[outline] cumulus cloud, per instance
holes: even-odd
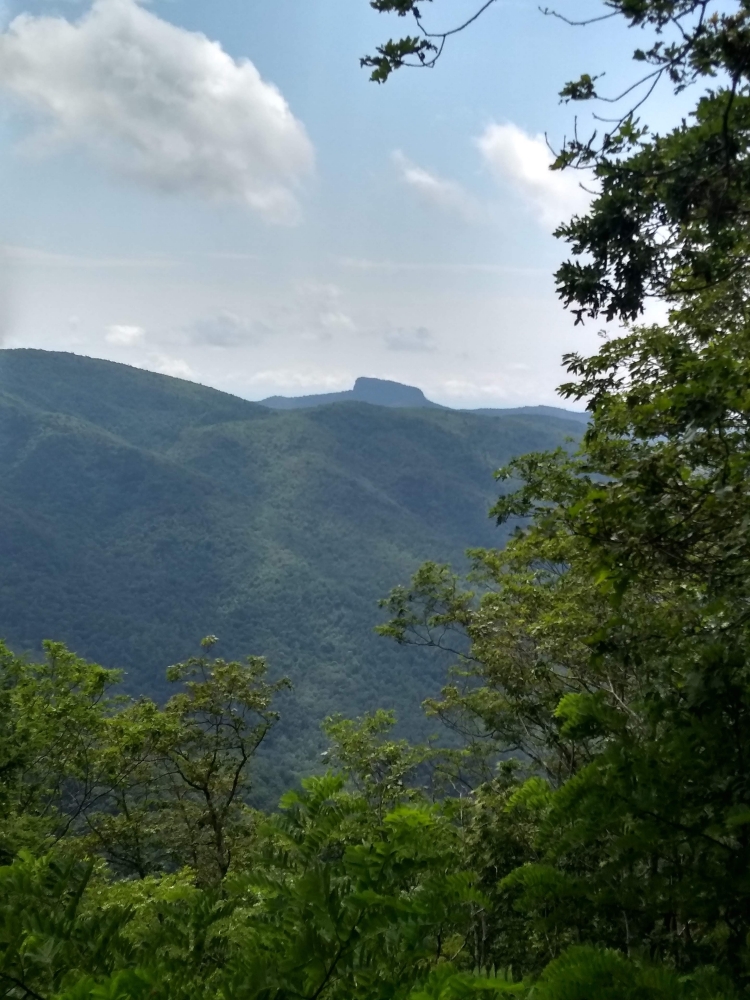
[[[214,316],[201,318],[186,330],[190,343],[197,345],[206,345],[220,347],[240,347],[253,345],[261,341],[270,331],[266,325],[258,321],[245,318],[228,311],[223,311]]]
[[[145,334],[144,328],[136,325],[128,325],[116,324],[108,327],[105,336],[107,343],[117,346],[131,347],[136,345],[143,341]]]
[[[402,181],[424,201],[441,209],[458,215],[467,221],[477,221],[481,216],[478,203],[459,183],[441,177],[428,171],[409,160],[401,151],[397,150],[392,155],[392,160],[398,169]]]
[[[385,335],[384,339],[387,347],[391,350],[413,352],[434,352],[437,348],[434,336],[426,327],[418,327],[413,329],[398,329]]]
[[[483,159],[496,179],[517,191],[534,211],[541,223],[549,227],[556,226],[573,215],[585,211],[592,197],[580,187],[581,174],[549,170],[553,157],[543,135],[532,136],[513,124],[490,124],[476,141]]]
[[[214,41],[166,22],[132,0],[96,0],[90,10],[74,24],[60,17],[19,15],[0,36],[0,84],[41,117],[35,144],[43,148],[62,142],[79,143],[106,161],[110,167],[158,190],[189,193],[211,199],[227,199],[244,203],[273,221],[293,222],[298,211],[294,190],[313,164],[313,149],[305,131],[276,87],[262,79],[256,67],[246,59],[235,61]]]

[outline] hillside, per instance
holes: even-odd
[[[575,411],[562,408],[542,405],[508,408],[482,408],[464,411],[478,415],[495,417],[516,416],[528,416],[551,417],[555,419],[569,420],[583,425],[587,424],[591,415],[585,411]]]
[[[165,665],[193,652],[202,635],[218,634],[223,655],[266,654],[274,675],[289,674],[296,688],[283,706],[284,724],[276,739],[274,758],[283,762],[281,784],[309,766],[321,718],[332,710],[355,714],[378,705],[395,707],[413,732],[422,731],[418,703],[442,681],[441,664],[409,654],[372,634],[379,615],[376,601],[426,558],[460,561],[467,546],[501,544],[503,536],[485,514],[497,490],[491,472],[514,454],[557,445],[581,425],[545,416],[484,417],[440,408],[392,409],[354,401],[282,413],[194,384],[108,362],[49,352],[5,349],[0,356],[0,632],[15,649],[36,652],[43,637],[62,639],[83,655],[126,670],[129,691],[163,694]]]

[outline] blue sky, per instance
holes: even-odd
[[[575,327],[555,298],[552,273],[565,248],[549,235],[556,223],[587,204],[576,177],[547,173],[543,132],[556,144],[572,127],[573,111],[557,102],[559,86],[582,72],[606,72],[610,89],[634,78],[629,56],[639,39],[613,21],[578,30],[541,14],[534,2],[499,0],[471,30],[456,38],[434,71],[401,71],[385,86],[370,84],[357,58],[409,24],[377,15],[364,0],[100,0],[94,3],[9,0],[3,5],[0,44],[0,212],[2,335],[4,345],[75,351],[200,381],[252,399],[348,388],[359,374],[418,384],[434,400],[458,407],[554,402],[562,352],[596,349],[598,326]],[[435,2],[430,21],[438,29],[473,9],[467,0]],[[595,0],[565,0],[564,13],[575,18],[602,12]],[[667,94],[648,107],[648,121],[659,127],[671,111]]]

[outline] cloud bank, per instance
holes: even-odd
[[[577,213],[585,212],[592,197],[580,187],[580,175],[571,171],[562,172],[549,170],[553,157],[544,137],[540,135],[532,136],[513,124],[490,124],[476,141],[484,161],[497,181],[508,185],[518,193],[534,211],[540,223],[553,228]]]
[[[66,142],[82,145],[116,170],[154,189],[243,203],[274,222],[292,222],[299,215],[295,190],[313,165],[313,148],[302,124],[295,118],[278,88],[263,80],[250,60],[235,61],[219,45],[202,35],[168,23],[131,0],[96,0],[91,9],[74,24],[60,17],[19,15],[0,36],[0,85],[35,112],[41,121],[35,137],[37,147],[45,148]]]

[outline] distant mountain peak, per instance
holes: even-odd
[[[429,400],[419,388],[390,380],[363,376],[356,379],[353,389],[336,392],[295,397],[273,396],[260,401],[261,405],[276,409],[301,409],[342,402],[361,402],[385,407],[451,409]],[[562,408],[542,405],[532,405],[507,408],[478,408],[461,411],[481,416],[551,417],[586,424],[591,415],[582,412],[566,410]]]
[[[291,409],[306,408],[333,403],[351,401],[389,407],[418,408],[444,408],[427,399],[421,389],[394,381],[364,376],[356,379],[353,389],[330,393],[294,397],[274,396],[261,400],[261,404],[276,409]]]
[[[412,407],[434,407],[438,405],[427,399],[421,389],[394,381],[370,377],[357,377],[352,391],[352,398],[361,401],[368,402],[378,405]]]

